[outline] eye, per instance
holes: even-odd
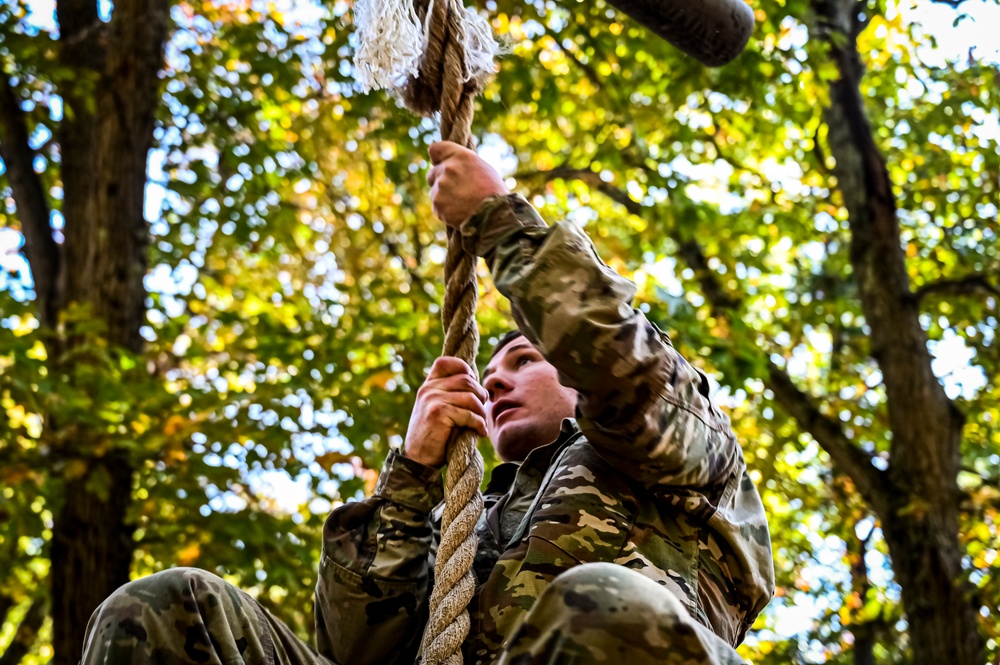
[[[516,361],[515,366],[519,368],[525,365],[534,360],[531,356],[526,354],[519,357]]]

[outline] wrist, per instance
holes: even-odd
[[[507,194],[491,196],[483,201],[472,216],[461,226],[463,244],[467,252],[477,256],[487,257],[502,239],[520,230],[532,228],[546,228],[546,224],[530,204],[520,195],[508,192]]]
[[[401,451],[403,456],[410,460],[427,467],[436,469],[440,469],[443,463],[437,456],[422,449],[418,446],[407,446]]]
[[[440,470],[423,465],[403,455],[401,450],[393,450],[388,456],[379,477],[373,494],[393,502],[423,513],[429,513],[443,498],[443,489]]]

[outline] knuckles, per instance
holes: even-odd
[[[426,414],[430,419],[439,421],[444,419],[445,404],[440,401],[432,401],[426,408]]]
[[[458,359],[450,356],[440,356],[433,362],[432,367],[433,370],[437,370],[441,372],[448,372],[448,366],[453,364]]]

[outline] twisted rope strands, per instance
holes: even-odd
[[[493,58],[499,52],[487,22],[472,10],[467,11],[460,0],[358,0],[355,11],[361,43],[356,63],[363,88],[390,87],[409,110],[428,117],[440,113],[441,138],[474,149],[471,130],[475,96],[482,90],[493,69]],[[435,583],[430,600],[430,615],[421,646],[424,665],[462,665],[461,647],[470,629],[468,606],[476,589],[472,566],[477,548],[475,529],[484,505],[479,489],[483,478],[483,461],[476,448],[477,436],[472,430],[460,430],[448,445],[445,484],[446,501],[442,521],[442,533],[434,570]],[[474,370],[479,340],[475,319],[477,296],[476,257],[464,253],[460,233],[449,228],[445,272],[446,288],[442,316],[445,331],[444,354],[462,359]],[[414,53],[422,50],[418,66],[411,60]],[[423,43],[407,41],[422,35]],[[407,79],[401,86],[397,82],[401,77]]]
[[[426,665],[462,665],[461,647],[470,629],[470,618],[467,608],[476,588],[472,567],[478,544],[475,528],[483,509],[483,500],[479,489],[484,475],[483,461],[476,447],[477,436],[472,430],[461,430],[448,447],[445,483],[446,502],[442,520],[442,533],[434,569],[434,587],[430,600],[430,616],[422,641],[422,662]],[[415,98],[434,99],[440,116],[442,138],[473,149],[471,126],[477,85],[468,85],[464,55],[464,29],[461,17],[462,5],[455,0],[433,0],[427,46],[419,78],[406,90]],[[479,342],[479,334],[475,319],[478,290],[475,258],[463,250],[460,233],[449,228],[445,268],[446,288],[442,314],[445,337],[443,354],[460,358],[474,368]]]

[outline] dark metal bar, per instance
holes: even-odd
[[[610,4],[631,17],[679,49],[706,65],[714,67],[724,65],[739,55],[748,41],[754,25],[753,10],[742,0],[607,0]]]

